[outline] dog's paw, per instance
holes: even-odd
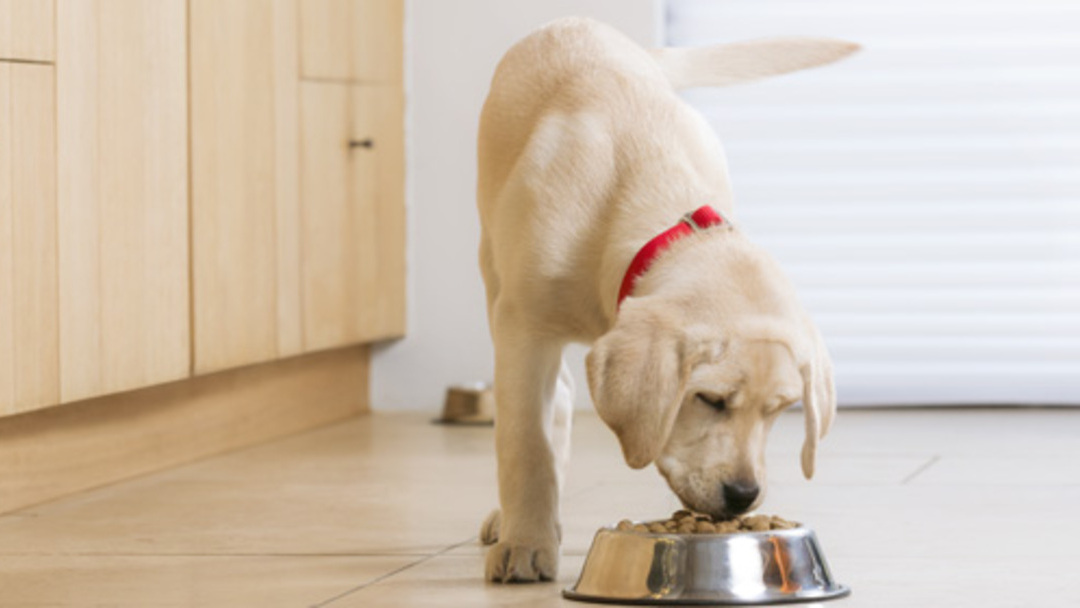
[[[501,513],[499,509],[494,509],[485,519],[482,524],[479,537],[482,545],[491,545],[497,542],[499,538],[499,530],[501,522]]]
[[[499,542],[488,550],[486,562],[486,577],[489,581],[506,583],[521,582],[553,581],[557,575],[559,555],[559,547],[556,541],[532,544],[526,543]]]

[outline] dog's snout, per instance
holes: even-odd
[[[760,490],[759,486],[753,483],[746,483],[737,482],[723,485],[723,495],[727,509],[730,513],[735,514],[745,512],[754,502],[757,498]]]

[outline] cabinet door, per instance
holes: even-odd
[[[301,351],[299,221],[298,89],[296,4],[290,1],[238,0],[192,0],[190,10],[191,43],[192,221],[195,371],[200,373],[287,356]]]
[[[59,400],[57,308],[57,237],[55,189],[54,74],[52,66],[0,63],[0,415],[17,413],[55,404]]]
[[[57,0],[57,113],[61,375],[61,399],[71,401],[186,377],[190,372],[188,221],[186,8],[185,0]]]
[[[404,334],[404,240],[402,95],[399,88],[391,86],[355,86],[333,83],[304,82],[301,86],[301,178],[304,339],[307,351],[346,344],[400,336]]]
[[[0,0],[0,58],[34,61],[51,62],[54,58],[54,0]]]
[[[403,0],[302,0],[300,4],[301,72],[304,78],[361,82],[400,82],[402,77],[403,37]]]

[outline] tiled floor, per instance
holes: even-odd
[[[622,464],[614,438],[590,412],[577,414],[573,460],[564,505],[564,553],[559,584],[498,586],[482,582],[483,549],[476,544],[475,531],[496,500],[491,428],[434,426],[422,414],[379,414],[0,517],[0,606],[183,606],[216,607],[538,606],[577,605],[560,598],[558,591],[575,577],[596,527],[621,518],[656,518],[678,506],[654,470],[631,471]],[[797,463],[802,431],[798,413],[786,414],[774,429],[769,449],[771,491],[763,510],[805,522],[818,531],[837,577],[855,590],[850,598],[825,604],[835,608],[921,606],[1080,606],[1080,409],[844,411],[822,449],[814,482],[802,481]]]

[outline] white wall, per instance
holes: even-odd
[[[372,404],[375,409],[421,409],[438,412],[446,386],[462,382],[492,379],[493,356],[486,320],[483,288],[476,260],[479,226],[475,205],[475,140],[479,114],[495,65],[508,47],[539,25],[562,16],[584,15],[608,22],[643,44],[656,45],[662,33],[662,0],[412,0],[407,4],[408,184],[408,327],[406,339],[377,347],[372,364]],[[575,347],[569,354],[572,366],[578,375],[578,406],[589,404],[580,362],[585,349]]]

